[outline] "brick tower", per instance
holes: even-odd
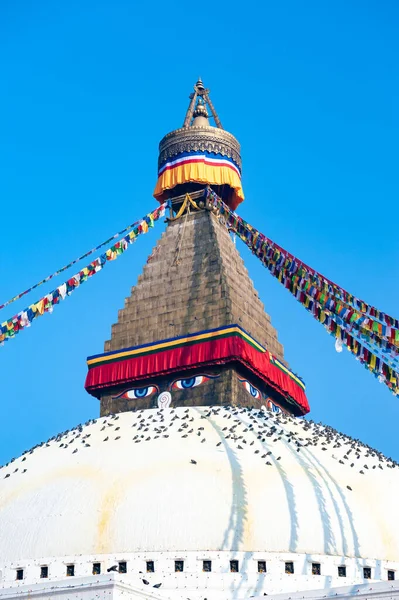
[[[224,222],[206,201],[205,190],[210,187],[234,210],[242,200],[240,147],[236,139],[223,129],[209,96],[200,79],[195,86],[183,127],[166,135],[160,143],[159,178],[154,194],[159,201],[169,200],[170,212],[167,228],[148,259],[144,269],[112,328],[111,340],[105,342],[105,354],[88,359],[89,366],[102,371],[95,381],[88,378],[87,390],[101,400],[101,414],[160,406],[159,397],[172,406],[226,404],[266,407],[298,414],[305,412],[287,391],[283,393],[278,384],[258,366],[257,356],[251,358],[231,346],[231,336],[239,336],[261,352],[273,355],[274,364],[279,364],[281,377],[290,373],[284,362],[282,346]],[[210,125],[206,105],[211,109],[216,127]],[[229,339],[230,348],[220,338]],[[166,358],[165,352],[174,352]]]

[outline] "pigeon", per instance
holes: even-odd
[[[116,572],[118,571],[118,567],[117,565],[113,565],[113,566],[107,569],[107,572]]]
[[[348,490],[352,491],[352,488],[348,485],[346,486]]]
[[[153,588],[160,588],[162,584],[163,583],[160,583],[153,585]]]
[[[149,585],[149,581],[145,580],[147,579],[142,579],[142,580],[145,585]]]
[[[192,463],[190,464],[198,464],[196,463],[198,462],[193,459],[192,458],[190,462]]]

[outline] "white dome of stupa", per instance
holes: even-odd
[[[387,569],[399,567],[399,522],[397,518],[397,498],[399,494],[399,469],[377,452],[327,427],[281,414],[230,407],[200,407],[128,412],[98,419],[56,437],[11,462],[0,470],[0,549],[4,586],[15,580],[15,568],[25,568],[27,578],[33,581],[39,577],[40,565],[49,565],[49,577],[65,577],[65,564],[76,563],[77,575],[91,575],[92,562],[101,561],[103,570],[119,561],[125,561],[130,574],[145,570],[146,561],[154,561],[156,578],[172,589],[179,588],[177,577],[194,590],[194,579],[219,575],[218,584],[208,583],[208,588],[218,588],[226,577],[240,577],[242,581],[241,598],[254,591],[283,591],[292,587],[292,577],[309,579],[308,587],[318,587],[310,569],[314,563],[320,564],[320,577],[336,580],[338,566],[346,565],[347,573],[340,585],[363,580],[365,567],[371,568],[371,579],[386,579]],[[267,577],[259,584],[258,561],[267,563]],[[203,560],[212,561],[211,573],[203,573]],[[287,561],[294,564],[294,575],[285,573]],[[183,573],[175,573],[176,560],[183,562]],[[232,560],[237,560],[238,573],[230,573]]]

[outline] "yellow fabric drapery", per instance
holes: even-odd
[[[224,165],[210,165],[203,162],[196,161],[177,165],[162,172],[158,179],[153,195],[159,202],[163,202],[167,197],[166,191],[174,188],[175,186],[189,182],[194,182],[212,185],[228,185],[233,191],[233,196],[231,202],[231,207],[233,210],[244,200],[244,196],[239,175],[234,169]]]

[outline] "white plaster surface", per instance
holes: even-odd
[[[3,588],[15,585],[15,568],[24,568],[26,581],[39,584],[40,564],[49,564],[50,578],[63,579],[67,562],[76,563],[76,577],[90,575],[92,562],[101,561],[105,569],[118,560],[127,560],[129,573],[141,586],[139,571],[145,569],[145,560],[155,560],[157,573],[149,577],[161,579],[165,590],[191,590],[191,597],[204,598],[204,589],[210,589],[207,598],[244,598],[254,594],[328,588],[338,585],[337,565],[347,564],[347,583],[363,583],[362,566],[372,566],[372,580],[387,579],[387,569],[399,569],[399,523],[396,506],[399,495],[399,468],[378,453],[330,429],[283,415],[219,407],[200,407],[129,412],[101,419],[59,436],[0,469],[0,565]],[[284,574],[284,560],[295,560],[295,576]],[[174,573],[174,559],[185,559],[185,573]],[[240,574],[230,573],[229,559],[240,560]],[[322,576],[311,575],[311,561],[321,562]],[[268,573],[257,574],[257,560],[267,560]],[[202,559],[212,559],[212,573],[202,573]]]

